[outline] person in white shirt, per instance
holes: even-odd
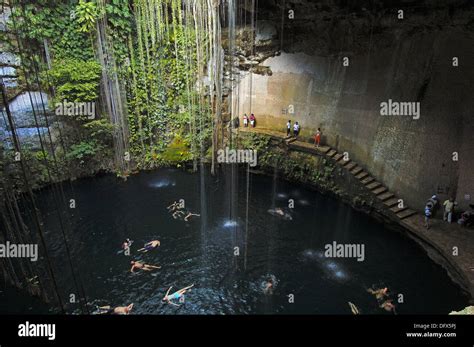
[[[293,127],[293,134],[296,138],[298,136],[300,129],[300,127],[298,123],[299,122],[295,122],[294,126]]]

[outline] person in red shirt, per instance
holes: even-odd
[[[315,135],[315,143],[316,147],[319,147],[321,138],[321,130],[319,127]]]
[[[256,119],[253,113],[250,115],[250,123],[251,127],[255,127],[255,123]]]

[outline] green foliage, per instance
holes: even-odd
[[[91,140],[87,141],[81,141],[80,143],[72,145],[70,151],[66,154],[66,158],[70,160],[74,160],[78,161],[80,165],[84,165],[88,160],[90,161],[104,148],[95,140]]]
[[[119,64],[125,64],[129,55],[128,48],[128,38],[132,31],[132,20],[133,18],[129,8],[128,0],[112,0],[110,3],[106,4],[105,9],[109,26],[108,34],[111,39],[116,59]]]
[[[258,156],[258,164],[262,169],[273,170],[277,169],[287,178],[293,181],[313,184],[323,188],[331,188],[334,184],[333,180],[334,164],[330,161],[304,153],[290,152],[286,149],[283,149],[271,144],[271,138],[265,135],[261,135],[256,133],[248,133],[239,139],[239,148],[252,149],[257,150]]]
[[[187,161],[192,158],[190,151],[189,144],[186,140],[182,139],[178,134],[169,145],[163,152],[161,155],[161,158],[165,164],[175,164]]]
[[[27,56],[35,55],[43,51],[43,43],[45,39],[51,44],[50,49],[53,56],[58,59],[72,58],[86,60],[93,58],[93,52],[89,36],[85,33],[80,31],[81,25],[74,18],[75,3],[58,3],[41,0],[25,4],[24,8],[17,6],[13,8],[12,14],[7,25],[17,31],[22,42],[23,49],[30,51]]]
[[[88,130],[89,136],[98,140],[104,141],[112,140],[113,130],[114,132],[114,127],[108,120],[104,119],[95,120],[84,124],[84,128]]]
[[[94,60],[84,61],[71,59],[71,60],[58,61],[54,63],[53,67],[48,73],[49,80],[57,87],[57,100],[67,100],[71,102],[89,102],[96,101],[98,97],[101,68],[99,64]]]
[[[87,2],[83,0],[79,0],[79,4],[76,6],[74,14],[75,14],[75,19],[79,25],[78,32],[89,33],[95,26],[96,21],[99,17],[99,12],[96,3],[92,1]]]
[[[168,144],[172,143],[174,134],[184,134],[181,139],[188,145],[187,154],[182,159],[190,160],[196,158],[207,151],[212,133],[211,111],[208,106],[207,102],[203,102],[195,88],[197,80],[196,34],[194,26],[186,25],[182,19],[180,1],[173,1],[168,4],[171,8],[170,17],[154,19],[150,17],[149,3],[143,0],[137,0],[135,5],[138,10],[136,14],[136,42],[129,39],[130,69],[132,80],[129,86],[129,122],[131,151],[134,157],[143,159],[142,166],[147,166],[163,157],[164,151],[168,151]],[[161,35],[155,38],[157,30]]]
[[[127,109],[129,134],[129,146],[134,164],[147,168],[165,164],[174,164],[199,158],[200,154],[209,153],[212,131],[212,114],[205,90],[198,91],[196,87],[208,58],[206,54],[206,33],[196,32],[193,15],[186,10],[188,4],[180,0],[153,1],[145,0],[73,0],[59,3],[51,0],[24,0],[21,6],[15,6],[9,25],[14,21],[24,50],[21,60],[30,74],[37,65],[42,72],[47,70],[45,50],[47,45],[53,67],[39,76],[43,91],[55,90],[55,98],[51,99],[51,104],[65,100],[72,102],[96,102],[98,111],[106,108],[98,104],[102,69],[109,75],[117,74],[120,86],[125,86],[124,98]],[[61,153],[64,164],[71,165],[74,172],[90,172],[93,165],[103,167],[114,157],[113,148],[114,125],[109,122],[110,115],[100,115],[93,122],[83,118],[60,117],[65,153]],[[101,42],[108,45],[106,60],[111,63],[103,68],[97,61],[97,24],[104,24],[106,39]],[[31,157],[39,165],[49,161],[50,153],[37,153]],[[197,60],[197,41],[200,36],[200,64]],[[14,41],[11,49],[17,50],[18,46]]]

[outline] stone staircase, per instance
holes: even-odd
[[[317,148],[313,145],[299,141],[295,139],[290,142],[287,140],[289,147],[293,149],[303,148],[308,149],[312,146],[312,151],[325,156],[331,159],[350,173],[357,179],[379,200],[392,212],[401,220],[416,214],[416,211],[411,209],[385,187],[382,183],[378,181],[353,160],[344,160],[344,154],[338,153],[336,149],[331,148],[327,146],[321,146]]]
[[[395,214],[398,219],[402,220],[418,213],[410,208],[400,198],[396,197],[394,193],[390,192],[382,183],[378,181],[353,160],[345,160],[345,155],[328,146],[321,146],[317,147],[310,143],[297,140],[297,138],[272,131],[266,131],[262,129],[246,129],[245,132],[256,132],[268,135],[282,139],[283,138],[285,142],[290,149],[318,155],[322,155],[332,160],[350,173],[358,180],[390,211]]]

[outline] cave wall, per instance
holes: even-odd
[[[285,131],[286,120],[298,121],[302,127],[302,137],[308,140],[319,126],[322,130],[324,143],[341,151],[347,151],[349,155],[412,207],[420,210],[431,195],[437,193],[442,199],[455,195],[461,208],[466,208],[469,203],[474,203],[474,139],[472,87],[474,83],[474,33],[454,25],[430,30],[392,30],[389,35],[385,32],[366,38],[365,49],[360,42],[335,54],[312,45],[319,40],[317,31],[302,34],[292,41],[301,46],[301,35],[307,35],[308,43],[303,50],[291,44],[276,55],[262,61],[261,65],[269,68],[270,73],[261,74],[250,71],[243,72],[233,93],[233,114],[255,113],[258,127]],[[381,116],[380,103],[389,100],[408,102],[420,102],[421,116],[416,120],[408,116]],[[342,63],[342,56],[348,56],[351,64],[345,68]],[[459,67],[452,67],[452,56],[459,57]],[[452,161],[453,152],[459,152],[459,162]],[[290,104],[294,106],[294,114],[287,113]],[[278,41],[279,37],[263,37],[268,40]]]

